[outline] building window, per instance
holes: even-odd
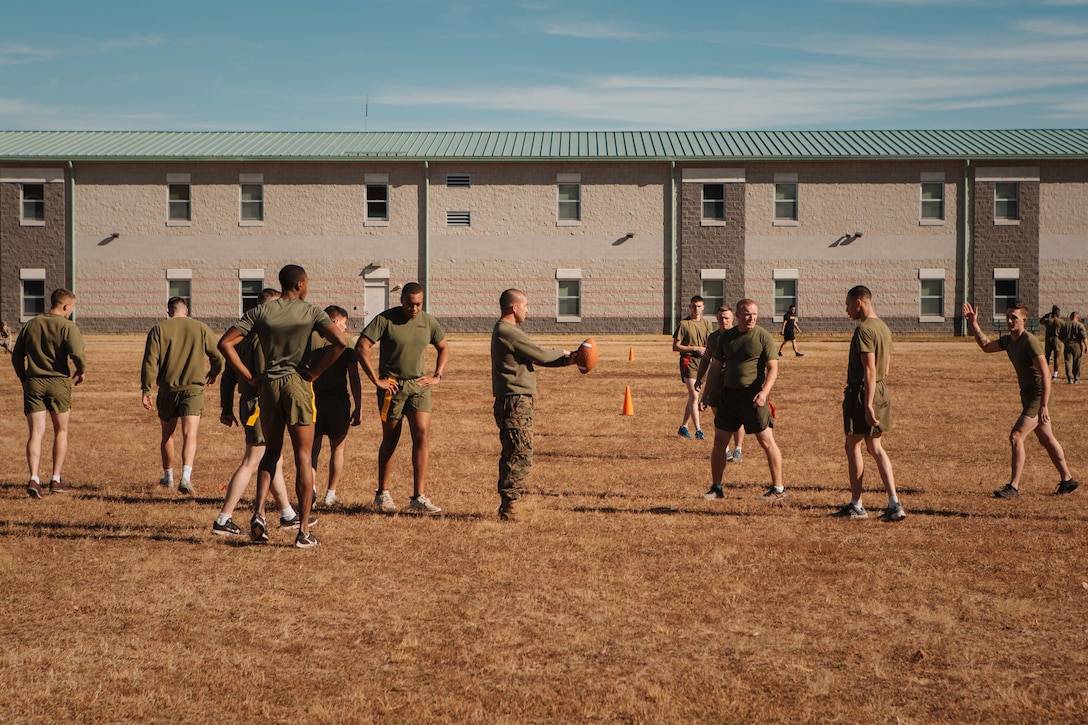
[[[797,279],[776,279],[774,282],[774,315],[776,319],[781,319],[787,312],[789,307],[797,304]]]
[[[471,211],[446,211],[446,218],[447,226],[454,227],[467,227],[471,226]]]
[[[794,182],[775,182],[774,221],[798,221],[798,184]]]
[[[581,218],[581,210],[580,183],[558,183],[557,188],[558,199],[557,218],[559,222],[578,222]]]
[[[943,321],[944,315],[944,278],[927,277],[919,280],[920,289],[919,296],[919,311],[920,321]]]
[[[388,185],[384,184],[366,184],[365,190],[366,198],[366,220],[369,222],[389,220],[389,198]]]
[[[187,183],[172,183],[168,185],[168,221],[191,221],[191,186]]]
[[[994,302],[993,315],[994,319],[1004,319],[1005,313],[1011,303],[1015,302],[1019,299],[1018,290],[1018,279],[994,279]]]
[[[701,288],[700,293],[704,300],[705,305],[704,309],[706,315],[713,315],[724,302],[725,298],[725,269],[700,269]]]
[[[562,322],[581,322],[581,281],[582,275],[580,269],[557,269],[556,273],[557,291],[557,305],[556,309],[557,321]]]
[[[46,312],[45,279],[22,279],[22,316],[24,320]]]
[[[702,221],[725,221],[725,184],[702,184]]]
[[[21,204],[22,214],[21,218],[23,225],[45,225],[45,206],[44,191],[45,185],[40,183],[23,183],[21,187]]]
[[[994,215],[995,221],[1012,221],[1019,220],[1019,205],[1018,182],[995,182],[995,200]]]
[[[192,311],[191,296],[191,285],[192,273],[191,269],[167,269],[167,276],[168,283],[167,300],[173,297],[179,297],[183,298],[188,308]]]
[[[264,202],[263,189],[263,184],[241,184],[240,189],[241,206],[240,207],[240,219],[244,222],[259,222],[264,220],[264,215],[263,206]]]
[[[920,217],[921,221],[941,221],[945,219],[944,204],[944,184],[939,182],[923,182],[920,186],[921,202]]]
[[[260,295],[264,287],[264,280],[262,279],[240,279],[241,291],[241,313],[244,314],[251,309],[258,306]]]

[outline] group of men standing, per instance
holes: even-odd
[[[1059,306],[1053,305],[1051,312],[1041,318],[1040,322],[1044,330],[1044,353],[1048,368],[1053,360],[1052,380],[1059,378],[1059,366],[1063,362],[1067,384],[1079,384],[1082,359],[1088,348],[1088,328],[1080,321],[1077,311],[1072,312],[1068,319],[1062,318]]]

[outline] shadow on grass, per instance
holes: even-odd
[[[202,537],[167,530],[106,523],[89,523],[85,524],[62,522],[16,522],[8,520],[0,520],[0,536],[18,537],[22,538],[29,534],[41,537],[68,540],[88,539],[113,540],[141,540],[196,544],[202,542]]]

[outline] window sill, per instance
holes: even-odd
[[[919,316],[918,321],[920,323],[941,323],[945,322],[945,318],[936,316]]]
[[[26,227],[43,227],[47,225],[45,221],[30,220],[22,219],[20,221],[20,225]]]
[[[942,219],[923,219],[919,220],[919,226],[942,226],[946,224],[946,220]]]
[[[372,220],[368,219],[364,221],[364,227],[388,227],[390,224],[389,220]]]
[[[799,227],[800,225],[799,220],[782,220],[776,219],[772,221],[772,226],[781,227]]]
[[[706,227],[722,227],[727,226],[727,220],[702,219],[699,226]]]
[[[169,220],[165,223],[167,227],[190,227],[192,224],[191,220]]]
[[[582,321],[580,316],[556,316],[556,323],[579,323]]]
[[[241,220],[237,223],[239,227],[259,227],[264,226],[265,222],[262,220]]]
[[[1018,226],[1020,223],[1020,219],[994,219],[994,226]]]
[[[578,227],[583,223],[579,220],[556,220],[556,227]]]

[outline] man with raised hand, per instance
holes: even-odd
[[[311,461],[315,415],[312,384],[347,348],[343,335],[322,309],[305,301],[308,291],[308,275],[299,265],[287,265],[280,270],[281,297],[251,309],[223,335],[218,347],[235,370],[252,385],[260,387],[260,420],[267,447],[259,465],[257,494],[254,513],[250,523],[251,538],[260,544],[268,541],[267,525],[263,513],[272,479],[282,452],[285,428],[290,436],[293,447],[300,521],[294,547],[305,549],[317,546],[319,542],[310,531],[314,476]],[[266,363],[264,374],[251,371],[242,361],[235,347],[252,331],[256,331]],[[316,330],[331,343],[325,355],[311,368],[304,365],[311,333]]]
[[[1080,485],[1073,478],[1064,456],[1064,450],[1052,431],[1049,409],[1052,379],[1043,346],[1036,336],[1025,330],[1028,312],[1027,306],[1015,301],[1006,310],[1006,325],[1009,333],[992,342],[979,326],[976,310],[968,302],[963,305],[963,313],[980,348],[987,353],[1006,352],[1016,372],[1020,391],[1022,410],[1010,433],[1011,457],[1011,479],[1003,488],[993,491],[996,498],[1009,499],[1020,496],[1019,487],[1025,461],[1025,449],[1024,440],[1032,431],[1048,453],[1061,478],[1055,494],[1070,494]]]
[[[72,385],[81,385],[85,380],[84,341],[78,328],[71,318],[76,298],[69,289],[59,288],[52,292],[49,311],[36,316],[23,326],[12,351],[12,365],[23,387],[24,409],[28,427],[26,454],[30,475],[26,490],[31,498],[40,499],[43,491],[39,476],[41,448],[45,433],[47,420],[51,420],[54,433],[52,453],[52,477],[49,487],[51,493],[63,493],[68,490],[62,480],[62,469],[67,454]],[[74,367],[74,372],[69,367],[69,359]]]
[[[199,427],[204,400],[204,386],[213,384],[222,370],[223,358],[217,349],[215,335],[206,324],[190,317],[188,306],[183,298],[174,296],[167,303],[168,319],[155,325],[147,334],[141,374],[142,403],[145,410],[157,410],[161,429],[160,452],[163,469],[160,485],[170,489],[174,488],[174,437],[180,420],[182,437],[182,477],[177,489],[181,493],[192,496],[195,492],[191,479],[196,453]],[[156,399],[152,400],[151,391],[153,384],[158,388]],[[209,360],[209,369],[205,371],[204,356]]]

